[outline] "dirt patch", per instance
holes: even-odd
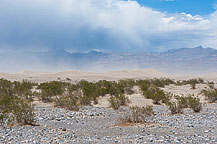
[[[118,123],[111,126],[111,128],[114,127],[153,127],[161,125],[162,124],[157,123],[153,123],[149,122],[145,123],[136,123],[124,122],[120,122],[122,123]]]

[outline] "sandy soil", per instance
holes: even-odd
[[[140,92],[138,87],[134,87],[134,89],[135,93],[131,95],[127,95],[128,99],[129,97],[130,103],[128,104],[131,108],[133,106],[144,107],[148,105],[154,106],[153,101],[154,100],[144,98],[142,95],[142,93]],[[108,101],[109,97],[110,99],[110,95],[107,95],[103,97],[100,97],[97,105],[93,105],[96,107],[104,107],[109,108],[110,106],[109,102]]]

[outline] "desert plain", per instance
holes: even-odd
[[[53,103],[46,103],[35,97],[33,102],[35,115],[34,120],[37,125],[26,125],[0,126],[0,143],[32,143],[36,144],[45,143],[60,143],[64,144],[68,143],[77,144],[83,143],[87,144],[98,143],[133,143],[166,143],[196,143],[200,144],[204,143],[211,144],[217,143],[217,104],[209,102],[202,93],[201,91],[209,87],[207,83],[198,83],[193,90],[190,84],[182,85],[169,84],[161,88],[159,88],[165,92],[184,97],[190,95],[192,95],[199,98],[202,106],[201,111],[196,113],[190,108],[184,108],[182,114],[172,114],[168,108],[164,103],[158,104],[154,104],[152,99],[146,98],[138,86],[133,87],[134,94],[125,94],[125,96],[129,98],[129,103],[116,110],[112,109],[108,100],[112,95],[99,96],[98,103],[80,107],[78,111],[69,110],[64,108],[58,107]],[[205,81],[213,82],[214,86],[214,89],[217,88],[217,73],[204,74],[191,76],[176,76],[163,73],[154,69],[136,69],[134,70],[130,70],[114,71],[102,73],[72,71],[54,72],[56,73],[46,72],[34,72],[26,70],[18,73],[0,73],[0,78],[12,81],[20,81],[25,80],[38,83],[57,81],[69,83],[75,83],[84,80],[92,82],[96,82],[100,80],[114,81],[118,81],[122,79],[130,79],[141,80],[159,78],[157,79],[167,78],[178,81],[201,78]],[[154,115],[149,117],[145,123],[122,123],[122,118],[129,112],[129,108],[137,106],[143,108],[141,107],[152,106],[153,108]]]

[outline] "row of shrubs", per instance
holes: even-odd
[[[175,97],[175,101],[171,102],[171,101],[166,102],[166,105],[171,112],[171,114],[182,114],[184,108],[190,108],[195,112],[200,112],[202,108],[202,104],[200,103],[200,99],[191,95],[190,95],[186,97],[182,96],[178,96],[170,94],[169,93],[170,97]],[[152,106],[142,107],[142,108],[135,106],[137,107],[130,107],[129,111],[127,111],[127,112],[122,119],[122,122],[125,123],[125,122],[132,123],[145,123],[150,119],[153,114],[154,116],[153,108]]]
[[[178,86],[182,85],[186,85],[190,84],[193,90],[194,89],[196,88],[196,84],[205,84],[204,80],[200,78],[196,79],[197,78],[193,79],[178,81],[177,80],[176,85],[180,85]]]
[[[171,95],[166,94],[161,88],[171,84],[179,85],[183,84],[200,83],[204,83],[203,79],[192,79],[185,81],[177,81],[179,82],[166,78],[163,79],[152,79],[140,80],[128,79],[116,81],[111,81],[101,80],[97,82],[90,82],[83,80],[77,83],[73,84],[68,83],[64,82],[56,81],[41,83],[38,87],[41,91],[40,96],[41,100],[45,102],[55,102],[56,106],[64,107],[71,110],[78,110],[80,106],[86,105],[97,104],[99,96],[104,96],[108,94],[112,96],[109,98],[110,106],[117,110],[120,106],[126,105],[130,102],[126,94],[134,94],[133,87],[138,85],[145,98],[152,99],[154,104],[168,103],[171,99]]]
[[[162,90],[160,88],[170,84],[180,85],[183,84],[200,83],[204,83],[204,81],[200,79],[193,79],[186,81],[180,81],[176,82],[173,80],[164,78],[166,79],[156,79],[138,80],[130,79],[115,81],[109,81],[103,80],[96,82],[90,82],[83,80],[77,83],[69,83],[57,81],[47,82],[39,84],[26,81],[18,82],[12,82],[4,79],[0,79],[0,122],[14,122],[26,124],[33,124],[34,115],[33,108],[33,96],[37,96],[44,102],[54,102],[56,106],[66,108],[70,110],[79,110],[80,107],[86,105],[97,104],[99,96],[111,95],[109,101],[111,105],[114,109],[118,109],[120,106],[125,105],[130,102],[126,94],[133,94],[134,92],[133,87],[138,85],[140,89],[145,97],[153,100],[154,104],[158,104],[165,103],[171,109],[175,109],[172,107],[181,107],[186,108],[182,106],[183,101],[182,98],[177,98],[177,103],[171,102],[172,94],[167,94]],[[204,95],[212,102],[216,100],[217,90],[214,88],[212,83],[209,83],[210,89],[203,91]],[[193,97],[189,97],[187,101],[192,104],[187,106],[193,108],[196,112],[200,107],[196,108],[194,105],[198,104],[198,99],[194,99]],[[38,93],[32,92],[33,86],[36,86],[38,90]]]
[[[55,102],[56,106],[63,107],[72,110],[79,110],[79,107],[86,105],[97,104],[99,96],[111,95],[109,100],[111,107],[118,110],[120,106],[127,105],[130,101],[126,95],[127,94],[134,94],[133,87],[138,85],[145,98],[152,99],[154,104],[159,104],[164,103],[170,110],[172,114],[183,113],[183,108],[191,108],[194,112],[198,112],[202,109],[202,105],[199,98],[190,95],[186,97],[174,96],[175,95],[165,93],[161,88],[171,84],[178,85],[185,85],[190,84],[194,89],[197,84],[205,82],[201,79],[192,79],[185,81],[178,81],[176,82],[170,79],[161,79],[139,80],[128,79],[126,80],[121,80],[117,82],[113,81],[108,81],[104,80],[96,82],[81,81],[75,84],[71,84],[62,82],[53,82],[43,83],[38,86],[41,91],[41,97],[43,101],[47,102],[51,101]],[[131,107],[127,113],[122,120],[122,122],[139,123],[144,123],[148,121],[148,118],[154,114],[151,106],[150,106],[140,108],[138,107]],[[171,100],[175,98],[175,102]]]
[[[55,102],[56,106],[66,107],[67,108],[72,110],[78,110],[79,107],[85,105],[97,104],[98,103],[98,99],[100,96],[104,96],[108,94],[112,96],[110,100],[111,100],[112,103],[118,103],[118,105],[122,105],[126,104],[128,100],[125,96],[125,94],[132,94],[133,92],[132,87],[133,89],[134,83],[136,81],[130,80],[121,80],[117,82],[113,81],[109,81],[103,80],[96,82],[90,82],[83,80],[75,84],[66,83],[57,81],[48,82],[44,83],[41,83],[37,88],[41,90],[40,97],[43,102]]]
[[[168,79],[163,79],[141,80],[127,79],[125,80],[113,81],[109,81],[103,80],[96,82],[90,82],[83,80],[75,84],[66,83],[64,82],[56,81],[41,83],[37,88],[41,90],[40,97],[43,102],[55,102],[57,106],[65,107],[70,109],[74,109],[74,106],[69,108],[69,104],[74,104],[76,109],[81,106],[86,105],[91,105],[92,103],[96,104],[98,103],[98,99],[100,96],[104,96],[108,94],[112,96],[109,100],[110,103],[113,108],[118,109],[120,106],[125,105],[129,102],[129,100],[126,96],[126,94],[134,94],[133,87],[138,85],[138,86],[144,90],[146,89],[142,87],[150,87],[151,85],[155,86],[155,88],[159,87],[163,87],[167,85],[175,83],[172,80]],[[156,95],[160,95],[164,93],[163,92],[158,88]],[[158,101],[156,98],[156,103],[158,103]],[[73,102],[69,103],[69,101]],[[148,83],[148,85],[145,84]]]
[[[171,100],[165,103],[168,108],[171,112],[171,114],[182,114],[184,108],[190,108],[195,112],[200,112],[202,108],[202,104],[200,103],[200,99],[191,95],[190,95],[186,97],[182,96],[178,96],[170,94],[169,93],[170,97],[176,98],[175,99],[175,101],[171,102]],[[130,107],[129,111],[127,111],[127,112],[122,119],[122,123],[126,123],[124,122],[131,123],[145,123],[150,119],[153,114],[154,116],[153,108],[152,106],[142,107],[142,108],[135,106],[137,107]]]
[[[195,112],[200,112],[202,108],[202,103],[201,105],[200,100],[199,98],[194,96],[195,95],[189,95],[185,97],[186,96],[179,96],[175,95],[175,97],[173,94],[173,96],[175,99],[175,101],[170,101],[166,103],[166,104],[171,112],[171,114],[179,114],[183,113],[183,109],[186,108],[190,108]]]

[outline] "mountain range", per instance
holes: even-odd
[[[138,69],[153,68],[158,70],[164,72],[171,74],[183,75],[190,74],[199,74],[204,73],[217,72],[217,50],[210,48],[204,48],[200,46],[195,48],[188,48],[174,49],[159,53],[147,53],[143,52],[137,53],[109,53],[105,52],[91,51],[87,53],[71,53],[64,50],[60,50],[40,52],[20,52],[8,53],[0,54],[0,72],[10,72],[19,71],[25,69],[36,71],[53,71],[74,70],[100,72],[115,70],[132,69]]]

